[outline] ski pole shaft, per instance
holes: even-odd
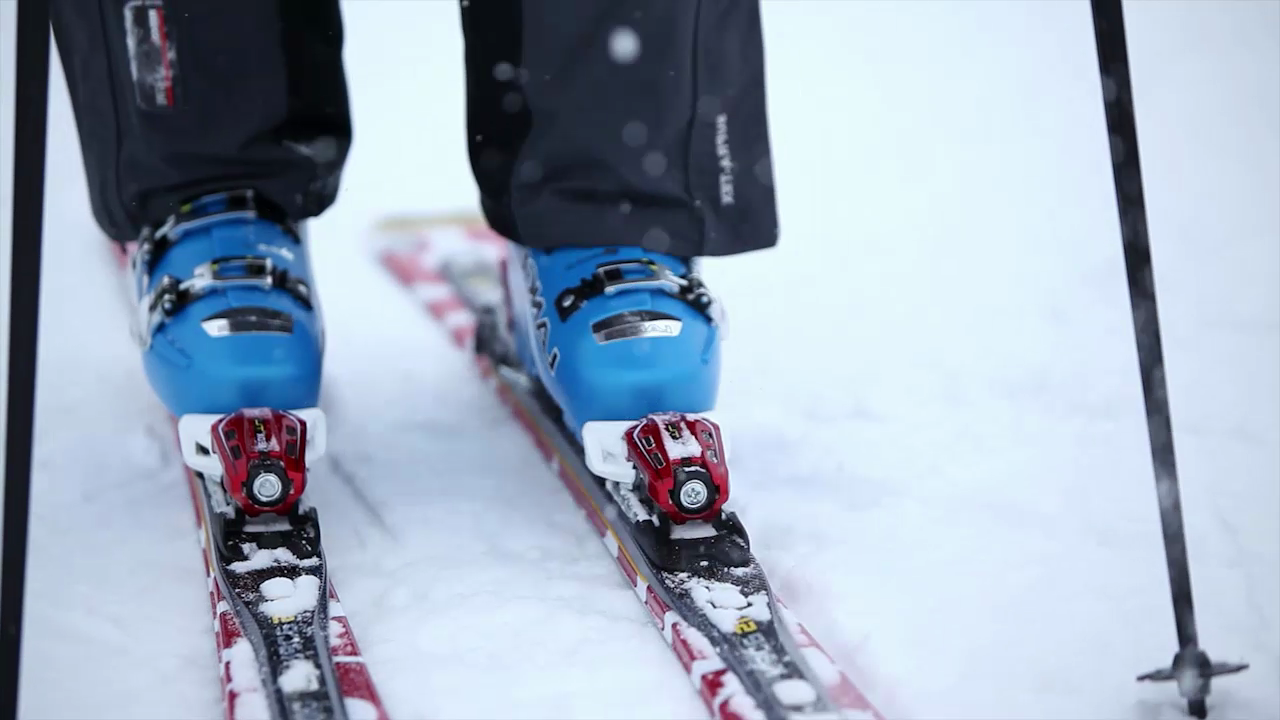
[[[1091,0],[1091,5],[1118,210],[1149,439],[1178,644],[1171,666],[1138,676],[1140,680],[1175,681],[1192,715],[1206,718],[1211,677],[1247,670],[1247,664],[1212,662],[1199,646],[1182,510],[1150,246],[1122,4],[1122,0]]]
[[[1124,24],[1120,0],[1093,0],[1094,22],[1121,231],[1151,453],[1160,506],[1171,589],[1175,597],[1177,632],[1181,648],[1198,644],[1193,611],[1173,437],[1154,280]]]
[[[20,653],[27,546],[34,411],[46,137],[50,36],[48,0],[23,0],[17,5],[15,83],[13,221],[10,273],[9,344],[5,454],[3,548],[0,558],[0,718],[17,718]]]

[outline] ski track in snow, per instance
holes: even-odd
[[[784,240],[776,251],[706,262],[707,280],[725,301],[732,321],[720,408],[736,445],[734,501],[789,607],[892,717],[1176,719],[1181,708],[1172,686],[1138,686],[1132,676],[1169,661],[1174,643],[1087,3],[835,3],[798,0],[765,4],[771,120]],[[313,481],[334,582],[393,717],[702,717],[702,705],[575,506],[462,356],[368,256],[363,234],[381,212],[470,209],[476,203],[466,158],[460,36],[454,4],[361,1],[344,5],[356,140],[339,202],[313,226],[317,280],[329,328],[326,402],[333,401],[331,449],[362,494],[322,467]],[[1275,719],[1280,708],[1280,210],[1280,3],[1181,2],[1126,5],[1156,273],[1201,639],[1217,659],[1251,661],[1249,673],[1214,683],[1218,716]],[[29,718],[218,718],[217,660],[192,512],[161,408],[146,389],[107,252],[89,213],[74,126],[55,54],[47,207],[38,412],[21,716]],[[0,3],[0,234],[9,245],[15,3]],[[414,84],[387,68],[413,69]]]

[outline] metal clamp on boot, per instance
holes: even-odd
[[[599,264],[590,277],[584,279],[579,285],[567,288],[557,296],[555,305],[561,321],[565,321],[590,299],[627,290],[640,290],[657,289],[662,290],[683,301],[716,323],[718,319],[712,309],[716,302],[695,271],[684,276],[678,275],[666,267],[648,258]]]
[[[271,258],[258,256],[236,256],[215,259],[195,267],[191,279],[180,281],[169,275],[162,277],[148,295],[146,304],[149,336],[153,336],[157,329],[191,302],[212,292],[238,286],[254,287],[265,290],[284,289],[308,309],[312,308],[311,287],[301,279],[290,275],[285,269],[276,267]]]
[[[295,242],[301,242],[297,229],[281,209],[259,197],[252,189],[212,194],[182,205],[178,211],[157,227],[145,227],[138,240],[136,249],[132,256],[133,269],[136,275],[141,268],[150,277],[161,257],[187,233],[230,219],[253,220],[259,219],[271,222],[283,228]]]

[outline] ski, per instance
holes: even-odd
[[[771,588],[762,566],[751,551],[745,527],[727,508],[729,445],[713,413],[653,415],[631,421],[588,424],[582,444],[558,421],[558,411],[539,385],[522,371],[512,356],[501,277],[507,243],[476,216],[462,216],[389,218],[375,227],[374,238],[380,263],[403,286],[418,297],[459,348],[473,353],[481,376],[492,385],[585,514],[681,664],[712,717],[719,720],[835,717],[883,720],[883,715],[831,658]]]
[[[177,421],[178,434],[197,517],[206,570],[228,720],[267,718],[274,720],[383,720],[387,717],[327,571],[316,509],[306,503],[307,462],[317,460],[325,450],[325,415],[318,408],[290,411],[249,407],[227,415],[185,415]]]
[[[325,454],[328,426],[320,408],[294,409],[246,408],[224,415],[187,414],[174,420],[175,437],[182,455],[205,568],[226,720],[389,720],[373,681],[327,569],[317,512],[305,496],[310,464]],[[127,283],[132,246],[115,254]]]

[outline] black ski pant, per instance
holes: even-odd
[[[634,245],[679,255],[726,255],[772,246],[778,231],[766,118],[760,8],[754,0],[472,0],[460,3],[465,45],[469,153],[484,213],[495,230],[530,247]],[[253,188],[298,221],[322,213],[335,199],[352,138],[343,61],[343,27],[337,0],[53,0],[53,26],[76,117],[94,215],[107,235],[122,241],[169,216],[182,202],[215,190]]]

